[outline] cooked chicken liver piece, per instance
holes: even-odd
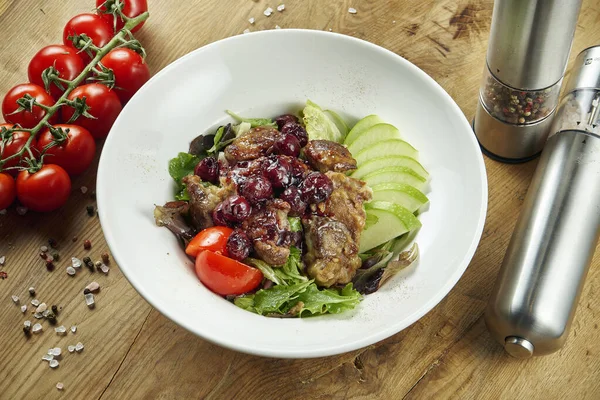
[[[218,204],[230,195],[235,194],[235,189],[232,185],[228,185],[221,187],[213,185],[204,186],[200,178],[195,175],[189,175],[182,179],[183,183],[187,186],[187,190],[190,196],[190,202],[189,200],[191,222],[198,231],[214,225],[211,216],[212,212]]]
[[[342,145],[332,141],[324,140],[311,140],[304,148],[304,153],[309,164],[314,168],[323,173],[328,171],[343,172],[356,169],[356,161],[348,150]]]
[[[268,155],[271,151],[274,144],[282,134],[277,129],[270,127],[261,126],[253,128],[242,136],[234,140],[230,145],[226,147],[224,153],[226,158],[229,162],[246,161],[251,160]]]

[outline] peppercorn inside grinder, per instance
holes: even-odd
[[[495,0],[493,9],[491,30],[486,60],[473,127],[483,152],[490,157],[503,162],[524,162],[536,157],[541,151],[546,141],[558,101],[563,76],[567,64],[582,0]]]
[[[577,56],[573,72],[566,86],[565,94],[556,113],[549,137],[538,164],[485,313],[486,324],[492,336],[513,356],[520,358],[548,354],[560,349],[566,341],[584,281],[597,245],[600,231],[600,45],[585,50]]]

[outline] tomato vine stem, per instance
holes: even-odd
[[[61,97],[57,100],[53,106],[48,107],[35,102],[34,104],[47,111],[45,115],[36,126],[30,129],[16,128],[10,128],[14,131],[22,131],[29,132],[30,136],[24,146],[19,151],[5,159],[0,159],[0,171],[2,171],[2,166],[11,159],[21,158],[25,152],[28,152],[30,158],[35,159],[30,147],[33,140],[37,135],[41,129],[47,126],[50,119],[61,107],[70,102],[67,98],[72,91],[84,81],[86,77],[105,55],[113,49],[121,46],[126,37],[133,38],[131,30],[149,17],[149,13],[147,11],[137,16],[132,18],[125,17],[125,25],[106,45],[98,49],[94,57],[77,77],[70,81],[63,82],[68,86]],[[2,152],[0,152],[0,158],[1,158]]]

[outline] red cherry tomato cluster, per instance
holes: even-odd
[[[222,226],[215,226],[202,230],[190,241],[185,250],[188,255],[195,258],[195,268],[197,276],[204,285],[217,294],[225,296],[230,295],[240,295],[256,289],[263,279],[263,275],[261,271],[229,257],[227,250],[227,242],[234,231],[230,228]]]
[[[96,149],[95,139],[104,139],[124,106],[150,77],[149,69],[143,58],[144,50],[128,31],[120,31],[129,19],[138,17],[148,11],[147,0],[96,0],[96,13],[79,14],[69,20],[63,30],[62,44],[52,44],[41,49],[32,57],[27,70],[29,82],[17,85],[10,89],[2,101],[2,114],[6,123],[0,124],[0,210],[6,209],[17,199],[22,205],[34,211],[49,212],[61,207],[68,199],[71,189],[71,176],[83,173],[94,161]],[[100,61],[93,61],[96,53],[109,43]],[[143,21],[129,31],[134,32],[142,28],[144,15],[135,22]],[[118,34],[128,39],[120,42],[111,39]],[[125,47],[119,46],[122,42],[126,42]]]

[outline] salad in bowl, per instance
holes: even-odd
[[[181,152],[169,162],[169,172],[176,185],[173,201],[154,207],[155,224],[169,229],[179,240],[186,254],[193,259],[197,277],[208,289],[248,311],[269,317],[306,317],[329,313],[336,314],[357,307],[364,296],[376,291],[397,272],[415,262],[420,254],[414,239],[421,225],[418,216],[428,205],[427,191],[429,174],[418,160],[418,151],[402,138],[398,129],[373,114],[360,120],[350,129],[338,114],[307,101],[306,106],[295,115],[285,114],[272,118],[244,118],[228,111],[234,121],[193,138],[186,153]]]

